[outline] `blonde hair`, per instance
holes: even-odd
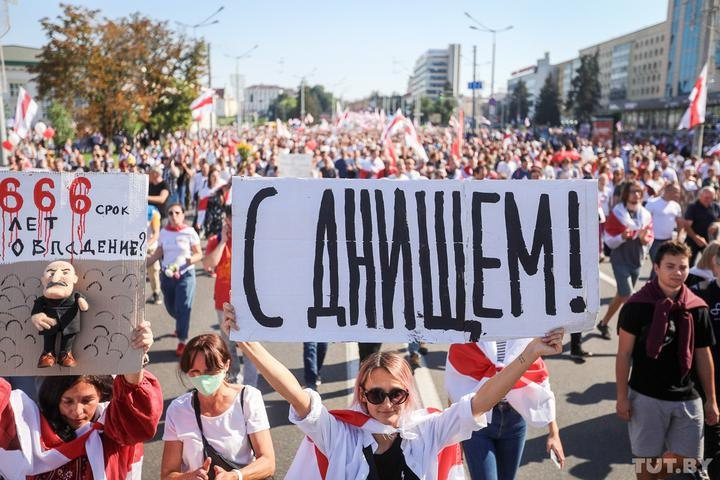
[[[355,382],[352,406],[359,406],[366,412],[368,412],[366,402],[363,397],[363,390],[370,375],[375,369],[384,369],[398,381],[409,393],[407,401],[401,405],[401,412],[411,411],[419,409],[418,396],[414,386],[414,381],[412,372],[410,367],[403,357],[396,353],[382,352],[378,352],[370,355],[361,365]]]
[[[712,270],[712,266],[714,262],[716,257],[720,252],[720,241],[716,240],[712,240],[703,251],[699,260],[696,265],[697,269],[708,270]]]

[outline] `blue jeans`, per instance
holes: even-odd
[[[508,403],[502,402],[494,407],[492,414],[492,422],[485,428],[474,432],[470,439],[462,442],[469,471],[473,480],[513,480],[519,467],[524,447],[527,425],[523,418]]]
[[[414,353],[419,353],[420,344],[418,341],[408,342],[408,352],[411,356]]]
[[[178,341],[185,342],[188,338],[190,318],[196,283],[194,268],[191,268],[182,275],[179,279],[169,278],[162,272],[160,276],[161,280],[161,288],[165,307],[169,315],[175,319]]]
[[[316,388],[319,373],[323,365],[325,357],[327,351],[328,343],[314,342],[303,342],[304,372],[305,386],[311,388]]]

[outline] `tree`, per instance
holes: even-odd
[[[539,95],[539,99],[535,111],[534,124],[552,126],[560,126],[559,92],[557,84],[553,76],[548,74]]]
[[[268,111],[268,116],[270,120],[280,119],[286,121],[292,117],[294,112],[298,110],[298,99],[293,95],[283,92],[270,104]]]
[[[457,105],[457,99],[451,96],[441,96],[437,98],[423,97],[422,96],[420,108],[422,117],[422,121],[431,121],[431,116],[437,116],[440,125],[447,125],[451,116]]]
[[[510,103],[509,107],[511,120],[523,121],[528,116],[529,108],[529,93],[526,84],[523,80],[519,80],[515,86],[511,95]]]
[[[61,103],[53,101],[50,105],[47,111],[47,116],[51,126],[55,129],[55,134],[54,141],[56,146],[62,147],[68,139],[74,139],[75,131],[72,118],[70,114],[67,110]]]
[[[167,22],[154,21],[137,13],[116,20],[106,19],[98,20],[98,11],[70,5],[62,5],[63,11],[54,21],[45,17],[41,22],[49,41],[42,49],[38,64],[30,69],[36,74],[40,96],[54,100],[62,104],[78,122],[79,127],[99,129],[107,138],[121,131],[132,133],[143,128],[156,132],[188,126],[190,119],[189,104],[199,93],[200,77],[205,73],[206,51],[204,44],[179,35],[169,29]]]
[[[589,123],[592,117],[599,107],[601,95],[601,89],[599,79],[598,51],[591,55],[583,55],[580,59],[580,64],[572,81],[566,104],[566,109],[573,112],[578,123]]]

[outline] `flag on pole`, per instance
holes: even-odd
[[[451,119],[451,124],[455,132],[455,138],[451,146],[451,153],[456,159],[460,159],[462,156],[462,147],[464,132],[464,111],[460,110],[458,115],[458,119],[456,122],[453,116]]]
[[[190,107],[193,121],[201,121],[205,115],[213,111],[214,107],[214,97],[215,93],[213,89],[207,89],[197,98],[191,103]]]
[[[38,106],[37,104],[23,87],[19,87],[19,92],[15,115],[14,125],[15,131],[20,138],[24,139],[31,131],[31,123],[37,112]]]
[[[532,125],[531,124],[529,117],[526,116],[524,121],[524,125],[527,129],[528,128]]]
[[[678,130],[685,129],[691,129],[705,122],[705,117],[707,97],[707,77],[708,63],[706,62],[697,79],[689,97],[690,104],[684,114],[678,127]]]

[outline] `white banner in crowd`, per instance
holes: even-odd
[[[37,260],[50,261],[56,259],[87,259],[116,260],[138,258],[144,258],[147,238],[147,176],[139,174],[82,174],[43,172],[0,172],[0,212],[2,216],[1,227],[0,263]]]
[[[280,174],[282,177],[293,178],[312,178],[312,154],[280,154],[278,158],[278,165]]]
[[[595,181],[433,181],[256,179],[233,177],[233,232],[232,301],[236,308],[241,329],[233,335],[234,340],[404,342],[415,339],[439,343],[458,343],[478,340],[538,336],[559,325],[574,333],[592,328],[599,308],[597,185]]]

